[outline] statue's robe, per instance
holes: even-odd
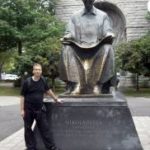
[[[93,8],[90,12],[88,12],[84,9],[78,12],[72,16],[67,26],[66,30],[65,35],[69,35],[73,41],[79,44],[82,48],[79,48],[78,46],[71,44],[64,44],[63,46],[61,58],[60,69],[60,78],[65,81],[75,82],[76,83],[80,83],[81,87],[86,85],[93,86],[97,84],[102,84],[106,82],[113,77],[114,73],[114,52],[111,44],[102,44],[97,45],[97,42],[98,43],[103,39],[109,35],[113,33],[111,25],[109,18],[105,12],[99,10],[94,7]],[[98,46],[95,47],[92,45],[96,45]]]

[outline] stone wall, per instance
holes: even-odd
[[[124,15],[126,19],[126,30],[127,40],[137,39],[138,38],[145,34],[150,28],[150,22],[148,22],[145,18],[147,11],[147,4],[148,0],[107,0],[107,1],[115,4],[120,8]],[[77,11],[83,7],[82,0],[58,0],[56,9],[56,13],[59,18],[64,21],[67,22],[71,15],[76,11]],[[101,0],[96,0],[99,1]]]

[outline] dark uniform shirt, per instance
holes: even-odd
[[[43,103],[44,93],[50,89],[47,83],[42,80],[44,79],[40,78],[38,81],[34,81],[31,77],[31,79],[29,84],[28,79],[26,79],[22,87],[21,93],[22,97],[23,95],[25,99],[25,107],[29,107],[33,109],[36,109],[37,110],[42,108]]]

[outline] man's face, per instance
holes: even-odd
[[[85,6],[85,7],[88,11],[92,9],[93,5],[93,4],[95,0],[82,0]]]
[[[42,67],[39,65],[35,66],[33,68],[33,75],[37,77],[40,77],[42,74]]]

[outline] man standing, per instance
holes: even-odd
[[[37,126],[43,139],[45,146],[48,150],[57,150],[59,149],[55,147],[52,137],[50,133],[48,123],[46,119],[46,115],[43,111],[42,109],[43,105],[43,101],[44,93],[48,94],[50,96],[54,99],[55,102],[60,102],[58,99],[49,87],[42,76],[42,67],[41,65],[36,63],[36,64],[33,65],[33,76],[26,79],[23,85],[21,92],[21,116],[22,116],[24,120],[25,136],[25,141],[27,149],[28,150],[36,150],[36,145],[35,141],[34,134],[31,127],[34,121],[35,120],[36,120]]]

